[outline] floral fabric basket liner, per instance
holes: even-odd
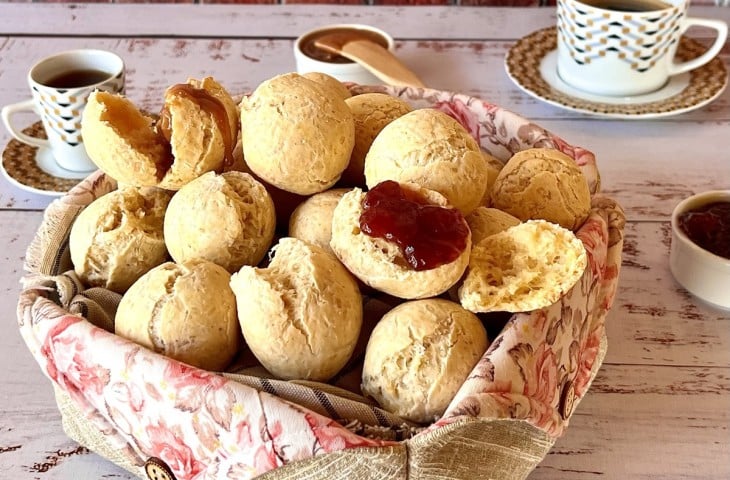
[[[564,432],[575,405],[584,397],[607,351],[604,322],[616,292],[623,240],[624,215],[618,203],[599,194],[600,181],[593,153],[570,144],[533,123],[495,105],[464,95],[427,89],[351,85],[352,93],[383,92],[402,98],[416,108],[435,107],[458,119],[479,142],[484,150],[505,162],[514,152],[533,147],[555,148],[574,158],[588,180],[593,197],[593,212],[577,234],[587,249],[589,264],[581,280],[556,303],[538,311],[513,315],[461,387],[442,418],[430,425],[412,425],[353,393],[324,384],[279,381],[252,375],[207,372],[170,359],[113,335],[113,314],[121,296],[101,288],[86,289],[74,274],[68,251],[68,233],[75,217],[88,203],[117,187],[114,181],[97,171],[47,208],[41,226],[28,250],[18,310],[20,332],[44,373],[53,383],[65,431],[73,439],[143,479],[157,467],[176,480],[264,478],[383,479],[479,478],[518,479],[527,477]]]

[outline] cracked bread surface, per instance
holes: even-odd
[[[591,207],[591,198],[587,180],[573,159],[557,150],[545,148],[535,148],[518,152],[511,157],[499,173],[492,187],[491,194],[491,206],[507,212],[523,221],[534,219],[541,219],[556,223],[567,229],[575,231],[582,225],[589,215]]]
[[[155,186],[159,185],[158,166],[168,156],[166,143],[158,136],[153,127],[154,119],[141,113],[133,103],[124,96],[103,91],[95,91],[90,94],[82,119],[81,130],[86,150],[92,161],[104,172],[121,183],[137,186]]]
[[[432,422],[440,417],[472,369],[487,349],[488,343],[486,331],[477,316],[453,302],[442,299],[426,299],[402,303],[386,313],[373,330],[367,345],[362,378],[362,392],[375,399],[383,408],[406,419],[421,423]]]
[[[243,265],[256,265],[263,259],[272,242],[276,223],[273,201],[264,186],[250,175],[242,172],[231,171],[219,175],[209,172],[183,186],[170,201],[164,223],[167,247],[173,259],[182,262],[196,258],[203,258],[222,266],[232,274]]]
[[[241,342],[240,329],[236,314],[235,298],[229,286],[230,274],[220,266],[205,260],[195,260],[179,264],[167,262],[151,270],[132,285],[120,302],[115,319],[115,333],[156,352],[205,370],[221,371],[229,364],[237,352]]]
[[[70,253],[75,272],[86,285],[105,288],[123,294],[139,277],[152,268],[166,261],[168,256],[163,233],[163,220],[172,193],[156,188],[123,187],[97,199],[86,207],[79,215],[72,226],[69,238]]]
[[[165,106],[169,111],[171,122],[171,131],[170,146],[174,160],[160,182],[161,187],[176,190],[203,174],[212,171],[221,171],[224,165],[227,148],[234,148],[238,134],[238,110],[232,98],[220,84],[210,77],[200,80],[188,78],[187,83],[195,88],[203,90],[220,102],[225,111],[227,124],[223,126],[219,125],[214,115],[207,111],[195,100],[183,95],[175,95],[173,86],[165,92]],[[220,128],[229,128],[231,146],[226,143],[226,136]]]
[[[362,300],[356,281],[336,258],[321,248],[298,239],[285,237],[273,248],[273,258],[267,268],[245,266],[231,277],[231,286],[236,297],[243,335],[251,351],[266,369],[278,378],[321,381],[329,380],[347,363],[357,342],[362,323]]]
[[[121,183],[136,186],[156,186],[174,191],[206,172],[222,170],[226,155],[226,137],[217,122],[214,114],[201,107],[200,103],[186,95],[176,94],[174,85],[165,92],[164,104],[170,118],[170,142],[162,135],[155,119],[142,113],[130,100],[119,94],[97,91],[90,95],[82,120],[81,130],[89,157],[104,172]],[[210,76],[200,80],[188,79],[187,84],[193,88],[203,90],[222,106],[227,120],[224,128],[229,129],[228,135],[234,148],[238,134],[238,109],[227,91]]]

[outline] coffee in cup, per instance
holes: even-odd
[[[671,7],[672,5],[661,0],[583,0],[584,3],[604,10],[626,12],[646,12],[666,9]]]
[[[698,68],[712,60],[719,52],[726,40],[728,27],[724,21],[687,17],[689,0],[558,0],[557,73],[566,84],[589,93],[608,96],[626,96],[639,95],[658,90],[667,83],[670,77]],[[716,30],[717,36],[713,44],[705,53],[694,59],[683,62],[675,62],[675,55],[681,37],[690,26],[703,26]]]
[[[81,135],[81,122],[83,111],[90,93],[97,89],[117,93],[124,93],[124,65],[122,59],[112,52],[92,49],[80,49],[58,53],[40,60],[30,69],[27,79],[32,95],[31,99],[3,107],[0,113],[4,124],[12,136],[19,141],[41,149],[49,148],[58,167],[54,168],[51,174],[71,178],[80,178],[97,168],[86,153]],[[27,135],[14,125],[11,119],[14,114],[23,111],[33,111],[40,116],[48,140]]]

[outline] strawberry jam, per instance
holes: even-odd
[[[469,230],[463,216],[459,210],[429,204],[427,200],[417,193],[402,188],[396,181],[384,181],[366,193],[363,203],[363,212],[360,217],[360,229],[369,236],[382,238],[397,244],[403,256],[411,268],[418,271],[432,269],[451,262],[458,258],[466,247]]]
[[[679,216],[679,226],[693,242],[702,248],[716,255],[730,259],[730,202],[714,202],[684,213]]]

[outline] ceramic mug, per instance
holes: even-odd
[[[557,11],[557,66],[558,74],[564,82],[574,87],[593,94],[612,96],[624,96],[639,95],[658,90],[667,83],[670,77],[701,67],[715,57],[726,41],[728,28],[724,21],[687,17],[688,0],[558,0]],[[681,36],[691,26],[703,26],[716,30],[717,36],[712,46],[701,56],[685,62],[675,62],[675,55]]]
[[[50,168],[39,165],[43,169],[56,176],[77,178],[97,168],[88,156],[84,147],[81,135],[81,122],[83,111],[90,93],[97,89],[117,93],[124,93],[124,64],[120,57],[109,51],[90,49],[78,49],[55,54],[39,61],[30,70],[26,78],[31,90],[32,98],[28,100],[3,107],[0,113],[4,124],[12,136],[19,141],[41,149],[49,149],[56,164]],[[31,110],[40,116],[48,140],[27,135],[14,125],[11,119],[15,113]]]
[[[389,34],[382,30],[372,26],[360,24],[334,24],[321,27],[308,31],[297,38],[294,44],[294,56],[298,73],[320,72],[325,73],[343,82],[352,82],[363,85],[383,84],[383,81],[378,78],[361,65],[351,61],[330,61],[334,55],[321,54],[312,46],[314,39],[318,36],[339,31],[353,30],[365,33],[371,39],[392,52],[394,45],[394,40]]]

